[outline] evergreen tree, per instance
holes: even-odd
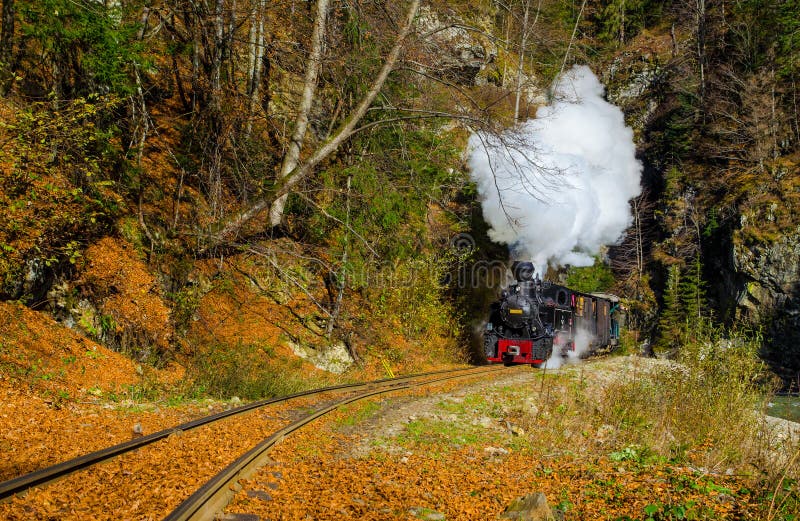
[[[781,68],[781,73],[790,78],[794,79],[800,67],[800,16],[797,15],[800,11],[800,0],[787,0],[780,3],[777,16],[778,20],[778,37],[779,51],[777,60]]]
[[[705,289],[705,284],[702,278],[702,265],[699,255],[696,255],[691,264],[686,271],[680,281],[680,301],[685,317],[685,322],[689,333],[698,333],[702,325],[702,321],[705,310],[705,300],[706,296]]]
[[[615,283],[614,276],[610,267],[597,256],[595,258],[593,266],[581,267],[570,267],[567,272],[566,285],[576,290],[588,293],[608,291]]]
[[[37,83],[39,88],[59,99],[71,99],[94,93],[110,93],[126,95],[134,91],[132,69],[134,63],[141,62],[142,43],[136,38],[137,26],[126,18],[128,8],[134,10],[134,3],[112,5],[88,0],[19,0],[16,4],[19,25],[18,34],[20,55],[17,59],[19,68],[29,68],[26,75],[27,83]]]
[[[659,338],[656,344],[657,349],[664,351],[678,347],[681,343],[685,315],[681,304],[680,279],[680,267],[676,265],[669,266],[667,283],[663,297],[664,302],[659,321]]]
[[[648,0],[606,0],[597,19],[599,24],[599,36],[609,42],[617,42],[621,46],[633,38],[652,21],[659,18],[662,8],[662,4]]]

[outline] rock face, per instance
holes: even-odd
[[[320,369],[337,374],[341,374],[347,370],[354,362],[345,344],[341,342],[337,343],[317,349],[298,344],[291,341],[287,343],[296,355],[309,361]]]
[[[658,57],[644,51],[639,53],[626,52],[619,55],[610,65],[603,75],[603,79],[608,89],[607,96],[609,101],[623,110],[626,115],[626,123],[633,128],[636,136],[641,141],[643,132],[658,107],[658,102],[654,94],[663,73]]]
[[[747,321],[754,325],[762,324],[766,326],[767,339],[770,345],[768,356],[785,376],[795,378],[800,370],[800,225],[793,230],[787,231],[771,243],[758,242],[754,244],[735,243],[732,249],[732,265],[736,276],[729,285],[731,290],[735,291],[736,318]]]
[[[744,200],[737,202],[733,210],[740,221],[713,229],[713,235],[704,237],[703,261],[706,265],[708,292],[714,303],[714,312],[729,323],[749,325],[756,329],[762,327],[768,347],[764,354],[782,376],[798,381],[800,374],[800,229],[796,218],[795,185],[787,181],[794,174],[795,165],[775,168]],[[632,126],[645,162],[643,182],[654,194],[665,189],[668,161],[658,155],[646,151],[655,145],[651,139],[663,131],[664,115],[669,109],[658,95],[669,78],[670,49],[674,46],[667,35],[639,37],[637,52],[628,51],[618,54],[609,65],[603,76],[608,88],[608,99],[624,110],[628,124]],[[694,233],[686,227],[689,217],[685,212],[707,194],[694,194],[696,187],[688,186],[683,194],[666,194],[662,200],[653,202],[659,207],[669,203],[665,199],[671,197],[677,200],[670,211],[676,212],[677,217],[663,218],[661,246],[664,253],[680,258],[681,245]],[[713,166],[704,165],[711,173]]]
[[[511,502],[506,508],[498,517],[498,519],[508,519],[526,521],[556,521],[553,511],[549,506],[544,493],[533,493],[518,498]]]
[[[70,283],[63,282],[52,285],[47,295],[53,314],[69,327],[78,329],[106,346],[144,362],[156,360],[168,350],[173,336],[173,329],[168,305],[158,281],[132,245],[125,240],[106,237],[89,246],[83,253],[83,262],[79,263],[77,280]]]
[[[468,24],[453,14],[443,11],[436,11],[427,7],[422,7],[417,22],[419,33],[430,35],[426,55],[434,57],[435,62],[430,65],[430,72],[456,84],[467,85],[486,84],[486,77],[481,74],[489,63],[493,63],[497,55],[497,49],[488,38],[480,36],[478,32],[465,29]]]

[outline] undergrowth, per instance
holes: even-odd
[[[299,360],[295,367],[290,363],[273,364],[269,361],[266,353],[259,346],[248,344],[228,345],[214,344],[197,353],[187,373],[197,392],[204,393],[217,398],[229,398],[234,395],[244,399],[257,399],[288,395],[299,391],[322,386],[320,382],[302,375]]]
[[[626,378],[615,379],[603,389],[596,403],[595,419],[614,436],[614,444],[632,449],[637,458],[647,455],[691,467],[705,475],[733,475],[746,479],[751,485],[761,507],[760,519],[795,519],[800,512],[796,480],[800,473],[797,463],[798,440],[782,436],[763,419],[763,412],[774,384],[758,355],[762,340],[759,334],[723,330],[705,323],[680,349],[677,361],[661,363],[650,369],[632,367]],[[684,506],[653,509],[653,519],[679,519]]]

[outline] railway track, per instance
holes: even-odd
[[[79,471],[98,466],[97,473],[109,474],[108,483],[122,483],[120,476],[139,477],[137,470],[125,470],[126,462],[120,462],[116,470],[111,462],[141,456],[141,450],[159,442],[181,445],[184,450],[191,451],[192,440],[183,440],[184,434],[204,429],[218,429],[205,435],[215,440],[218,432],[237,430],[236,425],[231,425],[227,430],[216,426],[236,417],[246,418],[259,424],[263,435],[260,442],[245,452],[242,447],[229,446],[230,452],[244,454],[215,474],[202,487],[191,494],[177,483],[162,492],[161,512],[171,512],[166,519],[173,520],[211,519],[230,499],[235,482],[251,473],[264,462],[268,450],[285,436],[320,417],[346,404],[378,395],[451,380],[477,376],[505,369],[497,366],[433,372],[359,384],[349,384],[313,390],[273,399],[260,401],[202,418],[85,455],[0,483],[0,500],[18,501],[24,494],[47,494],[39,487],[56,480],[70,480],[80,487]],[[292,421],[269,416],[274,409],[299,400],[299,406],[308,410]],[[83,507],[71,508],[67,502],[55,499],[51,502],[57,510],[50,509],[45,515],[63,514],[66,519],[73,515],[80,519]],[[323,396],[346,393],[344,397],[334,400],[328,399],[323,407],[318,405]],[[190,464],[200,467],[207,466],[201,457]],[[187,498],[174,508],[177,494]],[[191,474],[201,476],[208,475],[208,468]],[[154,474],[152,468],[143,474]],[[150,485],[162,489],[157,482]],[[109,501],[109,508],[113,508],[114,501]],[[227,443],[220,436],[221,444]]]

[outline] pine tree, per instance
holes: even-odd
[[[702,278],[702,264],[698,253],[682,277],[680,283],[680,300],[685,316],[685,321],[688,333],[697,334],[702,326],[704,313],[706,308],[705,302],[706,296],[705,287],[705,283]]]
[[[663,297],[664,302],[659,321],[659,338],[656,345],[659,351],[666,351],[678,347],[681,342],[685,315],[681,304],[680,279],[680,268],[677,264],[669,267],[667,282]]]

